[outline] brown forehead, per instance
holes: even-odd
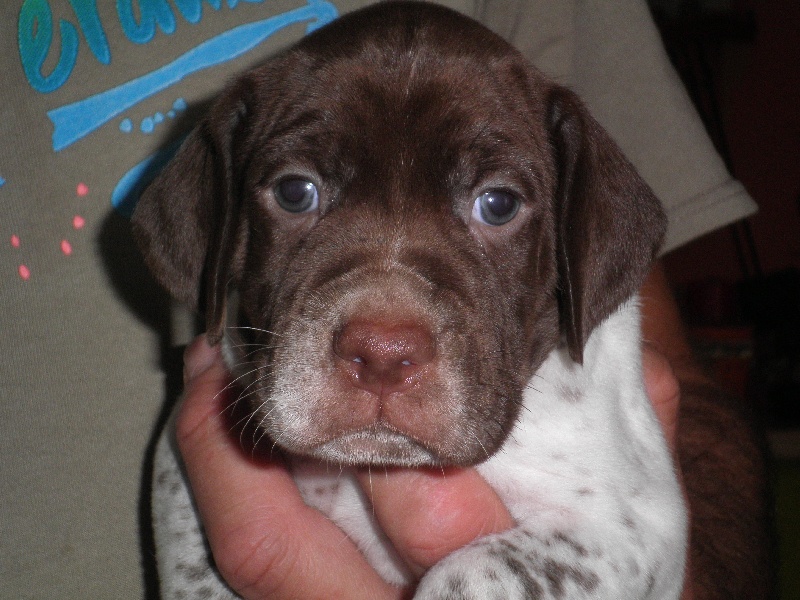
[[[384,5],[343,18],[303,40],[296,48],[252,75],[256,98],[248,145],[250,149],[244,156],[250,182],[263,182],[277,172],[303,167],[341,190],[349,184],[388,184],[392,179],[403,185],[451,196],[470,189],[496,172],[527,175],[537,187],[549,179],[550,163],[543,123],[544,99],[550,84],[502,39],[475,22],[440,7],[421,5],[410,9]]]
[[[375,47],[380,54],[367,52],[364,45],[359,52],[325,56],[323,61],[304,48],[303,54],[285,62],[280,107],[273,110],[281,116],[266,133],[275,152],[286,158],[294,154],[322,160],[356,163],[368,171],[378,169],[377,160],[394,165],[415,161],[434,162],[444,170],[451,171],[460,167],[454,163],[470,157],[477,159],[484,169],[499,168],[525,150],[535,153],[546,137],[542,129],[542,97],[545,86],[517,55],[510,52],[501,59],[486,60],[477,46],[472,53],[462,47],[458,53],[440,53],[424,44],[410,46],[412,51],[400,52],[388,42]],[[315,166],[333,173],[342,170],[333,164]],[[275,92],[270,88],[263,91],[264,97]]]
[[[472,121],[481,121],[488,127],[495,121],[507,121],[510,114],[539,105],[549,84],[537,71],[530,69],[519,52],[499,36],[475,21],[449,9],[436,5],[410,2],[389,2],[378,4],[345,16],[302,40],[291,54],[297,80],[294,87],[302,88],[322,105],[330,101],[334,108],[351,109],[358,115],[381,117],[400,131],[414,124],[413,118],[426,116],[438,121],[456,118],[459,111],[467,111]],[[390,117],[403,118],[401,124]]]

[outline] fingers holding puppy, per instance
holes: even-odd
[[[453,552],[479,538],[492,533],[497,533],[513,527],[514,521],[496,493],[474,469],[449,469],[440,471],[396,469],[385,472],[360,472],[359,477],[362,487],[371,501],[375,515],[383,530],[417,576],[421,576],[426,570]]]

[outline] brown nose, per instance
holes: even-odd
[[[338,365],[346,371],[355,386],[379,395],[402,391],[413,385],[415,380],[435,356],[436,351],[434,338],[428,328],[416,321],[385,321],[378,319],[355,318],[346,323],[336,334],[333,341],[334,354],[341,359]]]

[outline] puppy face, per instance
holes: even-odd
[[[663,216],[653,195],[572,94],[549,83],[502,40],[470,20],[439,7],[402,3],[380,5],[349,16],[305,39],[296,48],[244,76],[225,92],[164,173],[147,190],[134,215],[134,230],[154,275],[176,296],[205,309],[211,336],[222,337],[229,287],[238,289],[240,366],[251,373],[247,389],[257,421],[274,443],[291,452],[346,464],[468,465],[488,458],[504,442],[519,412],[525,387],[544,357],[563,339],[577,361],[590,330],[638,287],[663,235]]]

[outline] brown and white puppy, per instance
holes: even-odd
[[[387,581],[407,584],[409,576],[384,544],[365,502],[344,465],[428,466],[475,465],[506,501],[519,527],[475,543],[448,557],[422,579],[415,598],[678,598],[683,567],[685,518],[669,455],[641,384],[636,293],[660,244],[666,221],[657,199],[573,93],[550,82],[498,36],[454,11],[419,3],[386,3],[354,13],[312,34],[290,50],[247,73],[230,86],[142,198],[133,217],[134,231],[153,274],[174,296],[203,311],[212,341],[227,340],[232,368],[243,375],[253,416],[266,440],[294,457],[301,490],[328,484],[328,497],[307,497],[344,527]],[[181,475],[166,445],[158,458],[156,500],[162,539],[162,568],[205,558],[201,537],[192,553],[170,541],[191,508],[185,490],[170,496],[164,482]],[[182,580],[178,571],[161,575],[176,595],[200,584]],[[235,290],[238,308],[227,306]]]

